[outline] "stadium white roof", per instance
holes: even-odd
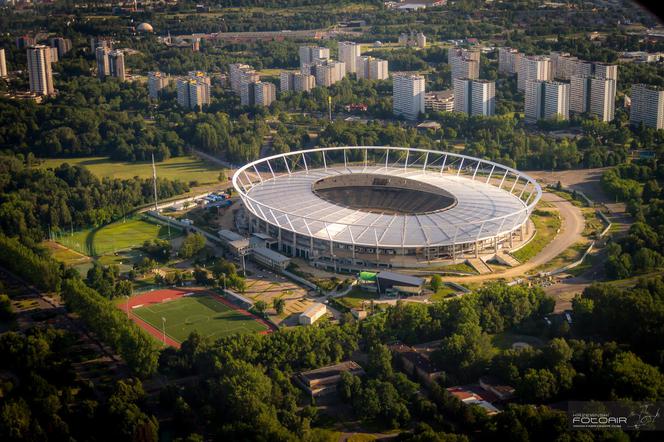
[[[233,175],[233,183],[248,211],[266,222],[305,237],[366,247],[393,248],[410,248],[447,246],[491,239],[518,229],[524,224],[541,196],[541,187],[531,177],[516,170],[490,161],[454,153],[412,148],[384,146],[344,146],[294,151],[257,160],[242,167]],[[337,199],[324,199],[314,191],[314,184],[323,179],[353,174],[391,176],[416,181],[441,189],[441,194],[451,194],[456,200],[453,205],[438,210],[422,212],[367,210],[352,208],[354,204],[344,204]],[[391,201],[387,200],[373,207],[390,207]],[[350,182],[361,181],[359,176],[345,181]]]
[[[493,236],[502,224],[502,230],[508,231],[513,227],[520,226],[528,216],[525,203],[515,195],[482,181],[474,181],[466,177],[447,174],[443,175],[421,170],[377,167],[369,168],[357,167],[309,170],[276,177],[254,185],[247,194],[256,201],[278,210],[266,215],[268,220],[278,225],[291,227],[296,233],[326,240],[332,239],[337,242],[373,246],[377,242],[382,246],[421,246],[427,244],[449,244],[475,241],[478,237]],[[371,173],[372,169],[376,173],[393,175],[421,181],[440,187],[452,194],[457,200],[457,205],[445,210],[426,214],[402,215],[386,215],[347,208],[322,199],[311,190],[314,182],[326,177],[346,173]],[[482,224],[482,222],[510,215],[520,211],[520,215],[504,220]]]

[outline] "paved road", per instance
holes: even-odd
[[[498,279],[514,279],[524,277],[526,273],[548,262],[582,239],[582,233],[584,229],[585,222],[584,217],[580,209],[572,204],[568,201],[552,193],[544,192],[542,199],[556,207],[559,211],[562,222],[560,233],[534,257],[530,260],[522,265],[500,272],[483,275],[460,277],[449,277],[443,278],[447,281],[452,281],[462,283],[477,282],[481,282]]]

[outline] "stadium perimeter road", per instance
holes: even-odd
[[[480,282],[498,279],[505,279],[509,280],[524,277],[526,273],[548,262],[582,239],[582,234],[585,224],[584,216],[580,209],[563,198],[548,192],[543,192],[542,196],[542,200],[548,202],[558,209],[562,221],[560,233],[534,257],[522,265],[500,272],[482,275],[459,277],[445,277],[445,281],[452,281],[460,283]]]

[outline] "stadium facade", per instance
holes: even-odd
[[[302,258],[319,267],[338,269],[406,267],[421,267],[506,251],[522,244],[529,234],[529,216],[541,197],[541,187],[533,178],[512,168],[490,161],[453,153],[412,148],[380,146],[348,146],[303,150],[271,156],[249,163],[237,170],[233,177],[233,184],[246,209],[249,231],[271,235],[279,252]]]

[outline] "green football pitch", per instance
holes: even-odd
[[[90,256],[97,256],[141,246],[144,241],[158,238],[163,239],[171,239],[181,235],[182,231],[174,226],[161,225],[148,218],[138,216],[122,220],[104,226],[98,229],[88,229],[76,232],[72,236],[65,232],[54,240],[71,249]]]
[[[132,309],[132,313],[158,330],[162,331],[162,318],[166,319],[165,323],[166,335],[176,341],[181,342],[187,339],[191,332],[195,330],[203,336],[215,339],[235,333],[255,333],[268,330],[267,326],[251,317],[227,306],[208,295],[192,295],[161,303]]]

